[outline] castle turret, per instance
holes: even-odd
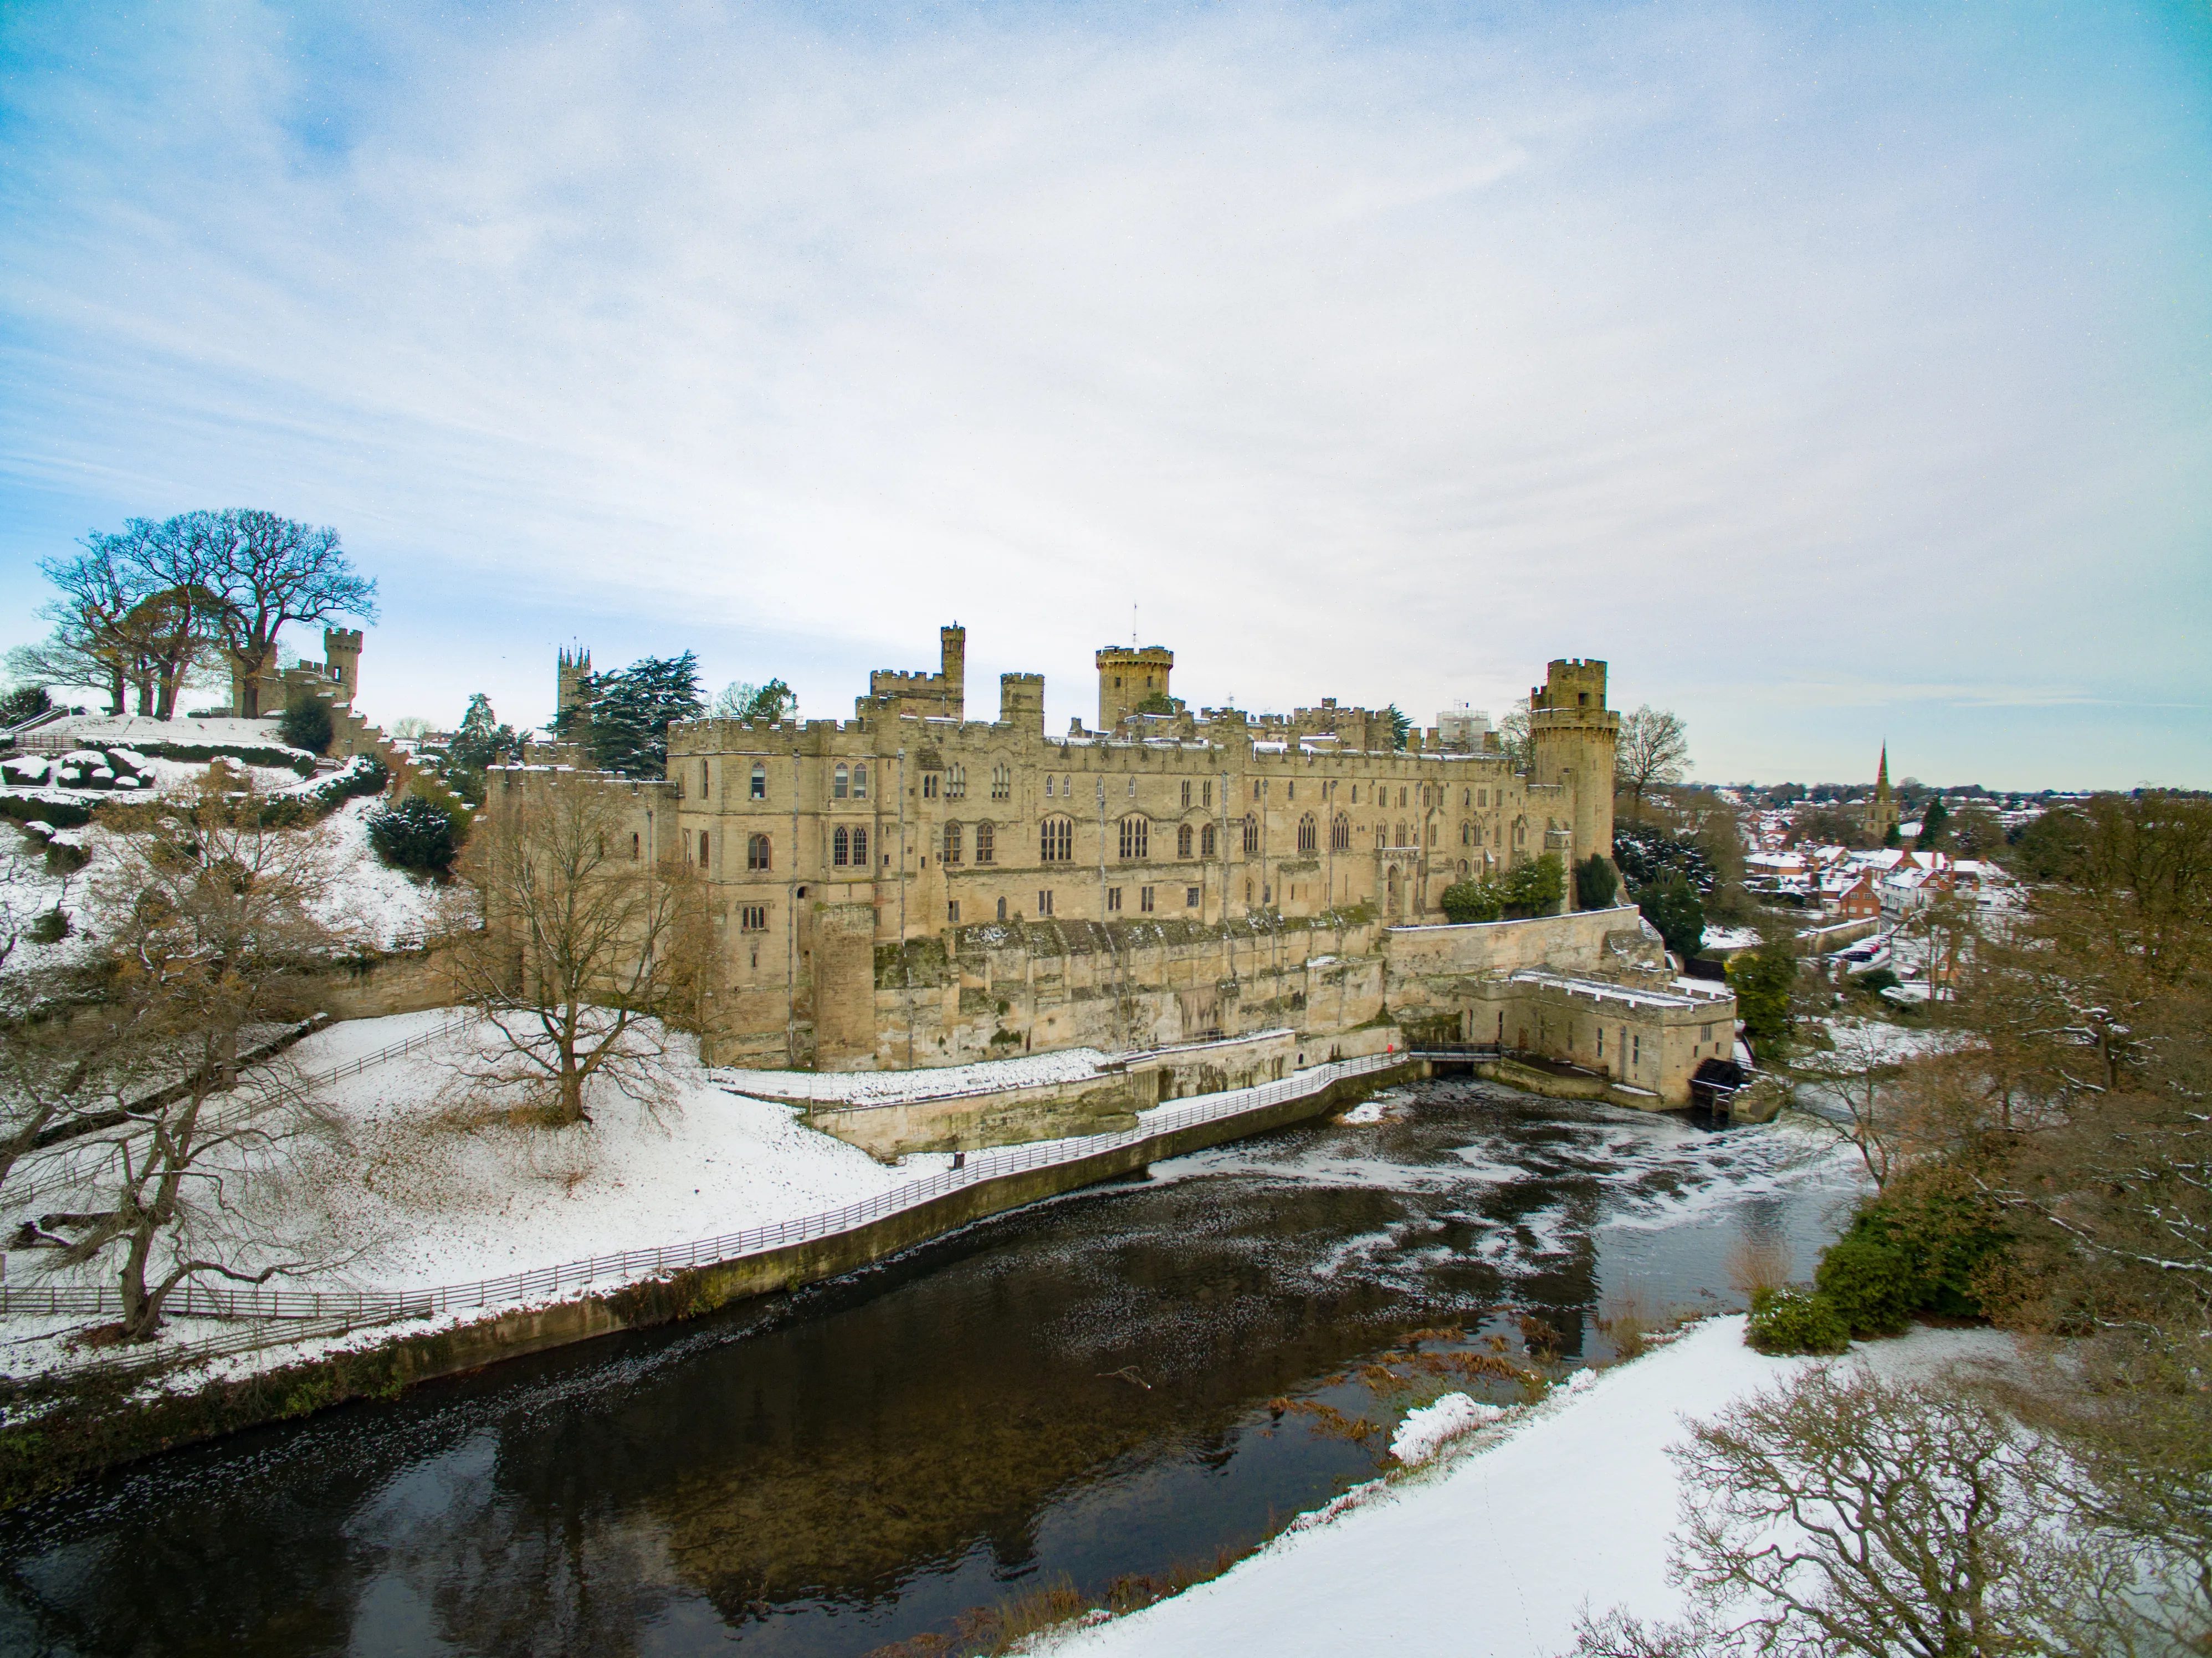
[[[1601,660],[1560,659],[1549,662],[1546,683],[1530,693],[1531,781],[1540,784],[1565,786],[1572,797],[1571,865],[1594,854],[1612,857],[1613,829],[1613,797],[1620,715],[1606,708],[1607,664]]]
[[[1122,719],[1153,697],[1168,699],[1174,659],[1173,651],[1158,646],[1140,647],[1107,647],[1097,651],[1095,659],[1099,674],[1098,730],[1111,732]]]
[[[363,645],[363,634],[360,629],[326,629],[325,634],[325,662],[327,671],[337,683],[333,701],[342,706],[351,706],[356,697],[360,659]]]
[[[1008,673],[1001,675],[1001,701],[999,723],[1042,735],[1044,728],[1044,677],[1037,674]]]

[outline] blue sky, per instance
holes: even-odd
[[[2204,6],[941,7],[615,6],[336,9],[18,3],[0,23],[0,645],[39,633],[37,560],[129,516],[246,504],[337,526],[386,599],[362,665],[368,711],[450,720],[479,688],[518,721],[549,714],[556,644],[581,639],[602,665],[694,647],[711,681],[784,676],[811,715],[845,715],[868,666],[927,666],[940,621],[969,626],[973,714],[990,715],[1000,671],[1044,671],[1054,726],[1091,710],[1090,652],[1137,631],[1178,650],[1177,693],[1256,708],[1395,699],[1425,719],[1459,697],[1499,711],[1559,654],[1608,659],[1616,701],[1679,710],[1706,778],[1858,778],[1886,738],[1899,774],[2002,786],[2212,783],[2212,31]]]

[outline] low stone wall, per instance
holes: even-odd
[[[807,1126],[853,1145],[888,1163],[909,1153],[973,1151],[1039,1140],[1125,1131],[1137,1127],[1136,1114],[1157,1103],[1158,1074],[1138,1077],[1122,1072],[1087,1084],[1060,1084],[880,1104],[812,1107],[806,1114]]]
[[[1042,1139],[1123,1130],[1135,1127],[1134,1114],[1158,1103],[1256,1085],[1332,1060],[1365,1057],[1406,1045],[1402,1031],[1389,1024],[1317,1038],[1285,1029],[1135,1054],[1093,1079],[875,1104],[838,1105],[783,1096],[784,1102],[805,1107],[809,1126],[857,1145],[887,1162],[909,1153],[975,1151]]]
[[[319,974],[320,1001],[333,1018],[343,1020],[376,1017],[452,1006],[457,992],[447,967],[434,950],[420,950],[364,957]]]

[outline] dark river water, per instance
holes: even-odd
[[[1390,1092],[1380,1122],[1314,1122],[1195,1156],[974,1227],[872,1272],[690,1324],[606,1340],[160,1458],[0,1521],[0,1650],[9,1654],[638,1654],[855,1655],[947,1626],[958,1613],[1048,1581],[1085,1589],[1246,1548],[1384,1466],[1389,1426],[1419,1398],[1468,1383],[1435,1381],[1420,1392],[1350,1374],[1426,1329],[1428,1351],[1558,1347],[1553,1373],[1611,1356],[1598,1320],[1631,1297],[1654,1309],[1735,1304],[1724,1261],[1737,1237],[1788,1242],[1804,1272],[1854,1187],[1823,1145],[1784,1128],[1727,1131],[1441,1078]],[[1384,1430],[1355,1437],[1340,1430],[1352,1417]]]

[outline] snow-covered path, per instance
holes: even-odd
[[[1557,1397],[1502,1442],[1351,1508],[1332,1521],[1288,1533],[1222,1577],[1120,1620],[1060,1637],[1047,1649],[1059,1658],[1213,1658],[1245,1653],[1274,1658],[1340,1658],[1350,1653],[1452,1654],[1457,1658],[1549,1658],[1572,1647],[1574,1619],[1585,1603],[1599,1612],[1618,1603],[1646,1618],[1680,1611],[1664,1576],[1668,1538],[1677,1521],[1676,1487],[1666,1447],[1685,1437],[1685,1418],[1708,1418],[1729,1401],[1796,1372],[1813,1361],[1766,1357],[1743,1345],[1741,1317],[1711,1320],[1641,1360],[1601,1373],[1590,1387]],[[1855,1347],[1850,1358],[1889,1375],[1926,1372],[1954,1360],[2002,1362],[2011,1351],[2008,1339],[1991,1332],[1920,1330],[1905,1339]]]

